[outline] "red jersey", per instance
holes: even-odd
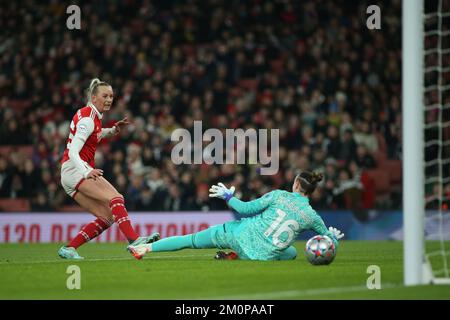
[[[93,168],[95,168],[94,158],[98,142],[101,140],[102,124],[101,120],[98,113],[95,109],[90,106],[85,106],[77,111],[77,112],[72,119],[70,126],[70,133],[68,139],[67,146],[64,152],[61,164],[68,160],[69,160],[69,151],[72,140],[77,131],[77,130],[81,130],[91,132],[87,138],[82,148],[79,153],[81,159],[87,163]],[[91,120],[83,118],[92,118],[94,126],[93,127],[93,132],[91,127],[89,130],[89,125],[86,126],[84,123],[89,123]],[[82,121],[80,120],[85,119]]]

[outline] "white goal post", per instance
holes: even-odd
[[[434,12],[429,13],[424,11],[424,0],[402,0],[402,98],[403,128],[403,183],[404,277],[404,284],[408,286],[424,284],[450,284],[448,261],[450,254],[445,247],[445,243],[448,239],[447,230],[448,211],[444,213],[442,208],[444,193],[439,188],[443,188],[448,179],[442,170],[449,161],[443,157],[442,149],[449,144],[441,134],[448,125],[442,118],[443,110],[447,108],[442,97],[446,96],[449,85],[444,82],[442,73],[448,72],[448,66],[442,66],[442,56],[450,51],[447,40],[443,42],[444,37],[448,37],[450,31],[444,28],[445,24],[444,19],[450,18],[450,12],[443,11],[443,1],[449,0],[437,0]],[[436,230],[433,234],[439,242],[433,252],[427,253],[425,233],[429,219],[434,219]],[[425,185],[432,183],[441,191],[431,197],[437,204],[437,209],[433,212],[426,211],[427,204],[431,201],[425,197]],[[433,146],[437,149],[435,159],[425,162],[425,149],[429,146]],[[435,121],[430,123],[425,118],[426,112],[434,110],[438,115]],[[432,128],[438,135],[431,141],[427,141],[424,131]],[[434,37],[433,48],[424,48],[424,41],[427,36]],[[432,83],[425,83],[424,79],[427,72],[436,72]],[[434,270],[430,259],[439,258],[440,270]],[[433,19],[433,30],[424,30],[428,19]],[[435,98],[432,102],[426,100],[426,94],[433,91]],[[431,166],[435,166],[432,177],[426,174],[426,169]],[[427,65],[425,61],[434,61],[432,66]],[[426,60],[430,54],[436,55]]]
[[[422,21],[423,9],[423,0],[403,0],[402,7],[402,100],[403,126],[403,209],[404,249],[404,285],[417,285],[423,283],[422,266],[424,254],[424,228],[423,224],[424,218],[424,172],[423,168],[424,162],[423,107],[423,40],[423,25]]]

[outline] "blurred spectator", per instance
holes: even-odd
[[[374,152],[378,150],[378,147],[377,140],[374,134],[370,124],[366,121],[362,121],[359,126],[359,130],[355,133],[354,138],[357,144],[362,145],[370,152]]]
[[[176,184],[171,184],[169,187],[165,197],[162,200],[161,206],[161,210],[166,211],[178,211],[182,209],[181,196],[181,194],[179,188]]]
[[[49,200],[47,196],[44,192],[40,191],[39,191],[36,196],[31,201],[31,209],[32,211],[41,212],[52,211],[56,209],[49,203]]]
[[[339,133],[336,127],[332,125],[328,127],[327,134],[328,141],[327,150],[329,156],[335,159],[340,158],[341,148],[342,147],[341,142],[339,137]]]
[[[375,166],[375,161],[368,151],[365,145],[358,145],[356,151],[356,164],[361,168],[367,169],[374,168]]]
[[[31,159],[27,159],[24,165],[24,167],[21,173],[21,177],[24,188],[23,189],[23,193],[24,197],[30,198],[35,195],[40,185],[40,174],[38,169],[36,169]]]
[[[198,186],[197,190],[197,194],[195,198],[195,200],[191,208],[193,210],[208,211],[212,209],[211,204],[209,200],[209,194],[208,189],[209,191],[209,186],[205,184],[202,184]]]
[[[326,199],[323,194],[324,190],[320,187],[318,187],[313,193],[310,198],[310,205],[317,210],[323,210],[330,209],[326,200]]]
[[[11,188],[12,178],[10,170],[8,167],[8,163],[6,159],[4,157],[0,156],[0,197],[9,197],[10,193],[9,191]]]
[[[346,163],[349,163],[351,161],[356,159],[357,144],[356,143],[353,137],[353,133],[352,129],[349,128],[344,131],[343,136],[343,141],[342,141],[339,159],[345,160]]]
[[[147,186],[144,186],[140,192],[140,196],[139,196],[134,209],[138,211],[156,211],[157,209],[157,199],[155,199],[154,194],[151,189]]]
[[[333,191],[333,201],[337,208],[355,209],[359,209],[361,205],[361,192],[363,187],[358,177],[352,177],[350,172],[346,169],[342,169],[339,173],[337,184]]]

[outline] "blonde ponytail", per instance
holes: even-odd
[[[91,99],[92,95],[96,94],[98,86],[110,86],[109,84],[103,81],[102,82],[99,78],[95,78],[91,80],[89,87],[87,90],[87,101],[91,103]]]

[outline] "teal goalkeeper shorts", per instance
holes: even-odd
[[[231,221],[223,224],[218,225],[210,227],[211,233],[211,240],[216,247],[220,249],[231,249],[235,251],[241,259],[246,260],[254,260],[256,259],[249,256],[245,253],[237,239],[240,232],[242,225],[241,221]],[[275,257],[270,254],[267,258],[259,257],[257,260],[291,260],[297,258],[297,250],[293,245],[278,253]]]
[[[237,240],[235,235],[239,233],[239,229],[241,226],[241,221],[231,221],[223,224],[217,225],[211,227],[211,239],[215,246],[220,249],[231,249],[235,251],[241,258],[248,258],[247,256],[243,251]]]

